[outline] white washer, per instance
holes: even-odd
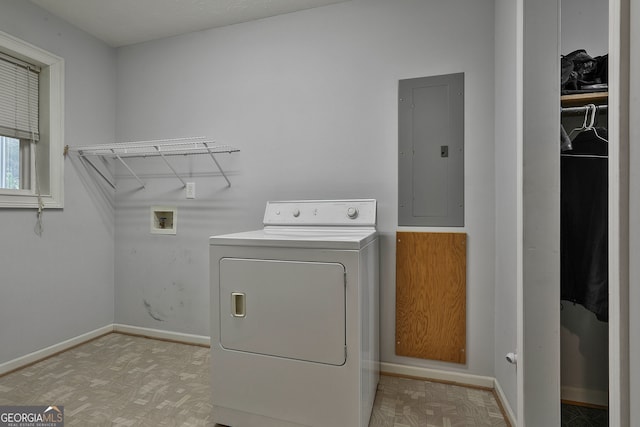
[[[212,386],[213,418],[216,423],[236,427],[287,427],[302,426],[325,427],[368,427],[379,376],[378,263],[379,249],[376,228],[376,200],[335,200],[331,201],[300,201],[268,202],[264,218],[264,229],[253,231],[210,237]]]

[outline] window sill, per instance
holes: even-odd
[[[27,190],[12,190],[10,191],[0,191],[0,209],[5,208],[11,208],[21,209],[31,208],[36,209],[39,207],[38,196]],[[43,203],[43,208],[63,208],[62,198],[60,194],[57,198],[51,195],[41,195],[41,199]]]

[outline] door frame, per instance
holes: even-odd
[[[560,425],[560,417],[559,222],[559,136],[560,85],[549,85],[550,81],[558,81],[560,50],[560,0],[517,0],[518,38],[517,62],[518,76],[519,120],[517,124],[519,169],[518,232],[519,257],[517,290],[518,342],[517,403],[518,425]],[[631,393],[638,387],[638,372],[634,370],[636,378],[630,380],[629,276],[631,266],[629,262],[630,226],[629,218],[630,188],[629,114],[630,102],[630,4],[638,5],[639,0],[609,0],[609,189],[609,299],[610,303],[609,326],[609,425],[630,426],[630,409]]]
[[[630,0],[609,0],[609,200],[609,401],[609,424],[613,426],[630,426],[630,402],[629,325],[629,276],[630,272],[629,257],[629,182],[630,165],[629,152],[630,62]]]

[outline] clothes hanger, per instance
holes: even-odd
[[[569,134],[570,139],[574,132],[586,130],[588,125],[589,117],[591,110],[590,106],[594,104],[587,104],[585,110],[584,119],[582,125],[579,127],[572,129]]]
[[[593,104],[586,105],[585,119],[582,127],[585,129],[577,128],[573,130],[582,130],[582,132],[592,131],[596,137],[604,142],[608,143],[608,140],[604,138],[599,135],[595,126],[594,126],[597,114],[598,107]],[[572,157],[597,158],[606,159],[609,157],[606,155],[584,154],[574,154],[569,151],[565,153],[561,153],[561,157]]]
[[[596,137],[604,142],[608,142],[608,140],[599,135],[595,126],[594,126],[597,115],[598,107],[594,104],[587,104],[585,109],[585,113],[583,122],[581,126],[573,129],[569,134],[570,139],[572,135],[575,131],[581,132],[588,131],[592,131]]]
[[[596,137],[604,142],[608,143],[608,140],[604,138],[598,134],[597,129],[594,125],[597,114],[598,108],[597,106],[593,104],[589,104],[588,106],[591,113],[590,116],[590,120],[589,124],[586,130],[584,131],[592,131]]]

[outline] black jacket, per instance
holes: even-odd
[[[586,131],[579,134],[572,142],[573,149],[562,153],[561,164],[561,299],[578,303],[594,313],[600,321],[608,321],[608,150],[607,143],[597,138],[593,131]],[[599,136],[607,139],[606,129],[597,129]]]

